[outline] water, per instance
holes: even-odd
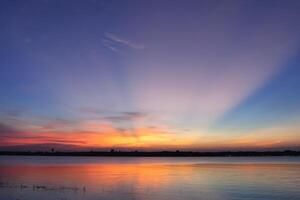
[[[79,199],[90,200],[109,199],[124,200],[177,200],[181,199],[214,200],[267,200],[300,199],[300,157],[251,157],[247,158],[239,157],[213,158],[123,158],[110,157],[106,158],[100,157],[31,157],[9,156],[0,156],[0,200],[33,200],[37,199],[62,200],[75,200]]]

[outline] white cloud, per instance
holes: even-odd
[[[114,34],[109,32],[106,32],[105,34],[105,38],[103,40],[106,46],[115,52],[116,48],[114,44],[115,43],[127,46],[128,47],[139,50],[142,49],[144,49],[144,46],[128,40]]]

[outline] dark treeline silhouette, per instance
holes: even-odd
[[[19,155],[26,156],[104,156],[127,157],[227,157],[234,156],[232,157],[245,156],[300,156],[300,151],[284,150],[286,151],[230,151],[210,152],[206,152],[184,151],[157,151],[153,152],[139,151],[118,151],[114,150],[106,151],[83,151],[61,152],[52,150],[48,152],[42,152],[20,151],[0,151],[0,155],[10,155],[15,156]]]

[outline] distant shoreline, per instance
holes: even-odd
[[[209,152],[182,151],[157,151],[153,152],[125,151],[82,151],[74,152],[76,151],[68,152],[41,152],[19,151],[0,151],[0,156],[62,156],[85,157],[253,157],[276,156],[300,156],[300,151],[284,150],[286,151],[231,151]]]

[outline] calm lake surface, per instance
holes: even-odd
[[[175,200],[179,199],[227,200],[254,200],[258,199],[265,200],[287,200],[300,199],[300,157],[250,157],[190,158],[163,158],[103,157],[60,157],[0,156],[0,200],[38,200],[42,199],[57,200],[75,200],[79,199],[90,200],[104,199],[129,200]]]

